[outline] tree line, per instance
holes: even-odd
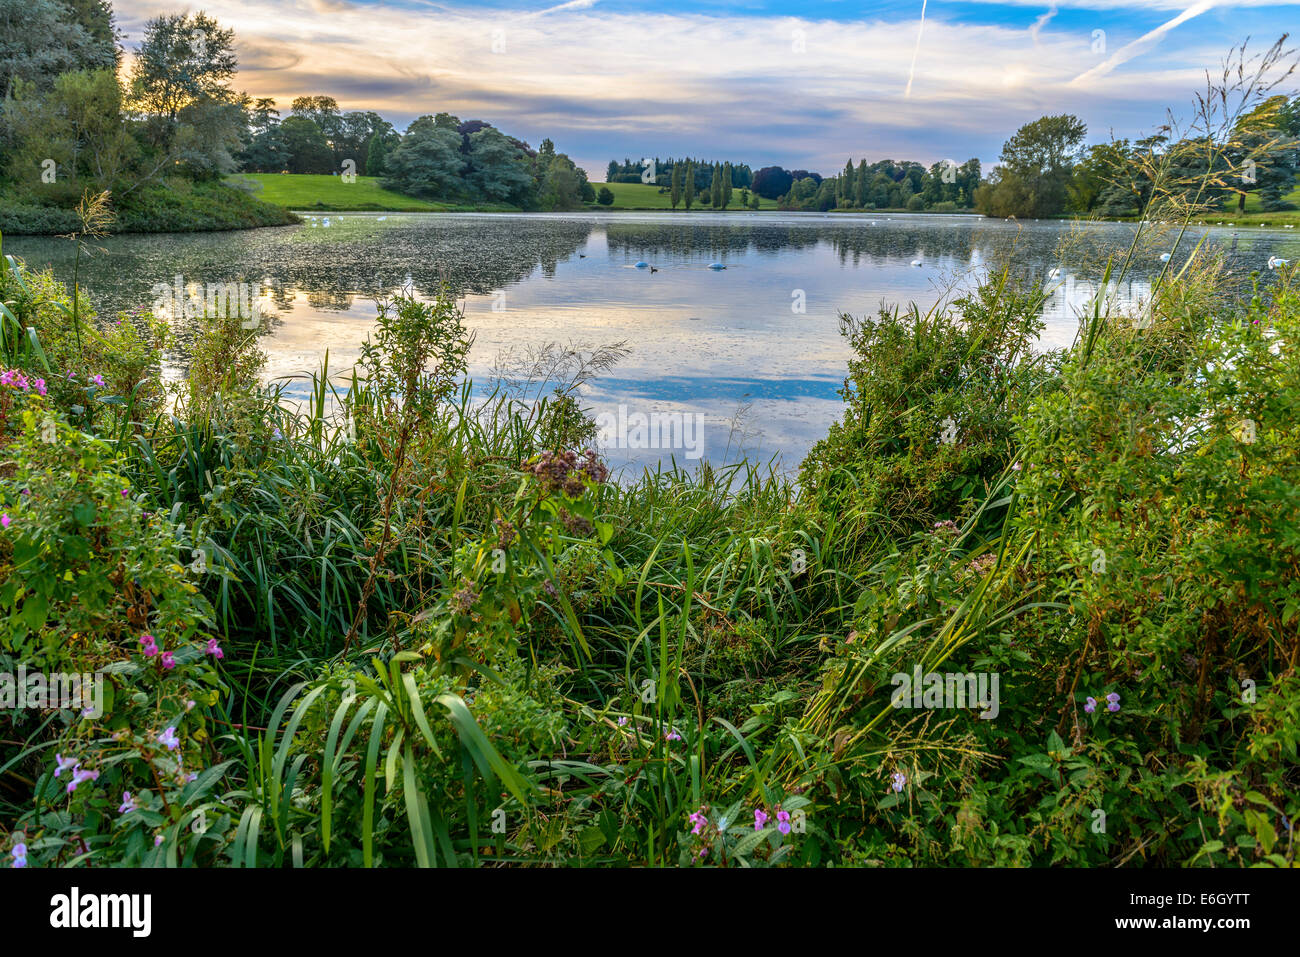
[[[596,200],[586,173],[547,139],[536,149],[480,120],[463,121],[447,113],[420,116],[401,133],[375,111],[343,112],[329,95],[295,97],[285,118],[272,98],[252,98],[232,86],[237,70],[233,31],[203,13],[161,15],[148,21],[128,76],[118,76],[123,53],[109,0],[0,0],[0,191],[5,209],[70,209],[86,191],[111,191],[114,203],[160,203],[160,189],[169,201],[191,194],[186,184],[201,185],[221,202],[238,202],[219,181],[234,171],[378,175],[389,188],[429,199],[509,204],[528,209],[575,209]]]

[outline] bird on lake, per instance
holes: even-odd
[[[641,269],[648,268],[650,264],[644,261],[639,261],[635,264],[635,268]]]
[[[657,267],[651,266],[650,269],[650,273],[652,274],[658,271]]]
[[[709,269],[717,271],[726,269],[728,267],[724,264],[715,262],[708,265]]]
[[[1267,264],[1270,270],[1274,270],[1282,266],[1289,265],[1289,261],[1278,257],[1270,257]]]
[[[910,265],[913,267],[922,267],[923,263],[921,259],[912,260]]]
[[[1159,256],[1161,262],[1169,262],[1171,258],[1171,253],[1164,253]]]
[[[587,258],[586,255],[587,254],[579,254],[579,258]]]

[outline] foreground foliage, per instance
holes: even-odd
[[[143,314],[96,318],[51,277],[3,260],[0,420],[0,671],[101,672],[106,683],[102,715],[65,708],[6,710],[0,720],[0,847],[10,865],[420,866],[470,864],[954,865],[1293,865],[1297,793],[1300,500],[1300,291],[1285,268],[1243,297],[1231,297],[1220,264],[1200,253],[1134,317],[1097,306],[1069,351],[1033,351],[1043,290],[999,275],[954,303],[844,320],[854,350],[843,418],[806,461],[799,487],[748,466],[660,472],[618,485],[584,443],[591,430],[569,388],[536,405],[502,392],[474,403],[463,380],[468,341],[450,290],[431,303],[402,298],[385,304],[348,389],[336,392],[323,368],[306,408],[258,385],[261,355],[240,322],[210,320],[181,383],[157,377],[167,331]],[[995,674],[998,697],[916,710],[893,707],[894,674]]]

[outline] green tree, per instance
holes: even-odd
[[[1041,218],[1058,214],[1065,210],[1069,195],[1068,191],[1074,163],[1086,132],[1086,125],[1073,115],[1044,116],[1023,126],[1004,144],[1000,159],[1001,165],[997,181],[985,194],[985,207],[997,215]]]
[[[731,163],[726,163],[723,172],[722,197],[722,208],[725,210],[730,203],[732,194],[732,183],[733,169]]]
[[[695,173],[693,163],[687,160],[684,176],[684,191],[683,196],[685,208],[689,212],[695,199]]]
[[[385,186],[413,195],[431,198],[450,198],[463,192],[466,184],[464,180],[465,160],[460,150],[462,143],[461,135],[454,129],[438,124],[435,117],[424,115],[413,121],[399,143],[386,159]]]
[[[597,197],[597,202],[601,205],[608,206],[612,206],[615,198],[613,192],[606,186],[602,186],[598,192]]]
[[[72,7],[57,0],[0,0],[0,102],[9,99],[14,92],[15,81],[26,81],[39,93],[49,91],[57,76],[70,71],[115,68],[118,59],[110,20],[106,25],[99,15],[79,14],[80,5]]]
[[[671,177],[670,194],[671,209],[676,210],[682,198],[682,163],[679,161],[674,163]]]
[[[710,189],[710,201],[712,208],[717,209],[722,205],[722,177],[720,164],[714,163],[712,167],[712,175]]]
[[[381,131],[375,131],[371,136],[367,144],[365,173],[371,176],[383,176],[386,172],[387,157],[394,139],[401,140],[392,134],[386,134]]]
[[[122,115],[123,94],[115,72],[111,68],[91,71],[74,71],[59,76],[48,94],[39,97],[30,86],[31,95],[10,101],[15,141],[13,178],[17,180],[35,176],[42,159],[49,158],[56,160],[59,180],[73,184],[79,194],[82,182],[88,180],[97,190],[115,189],[138,152],[137,145],[126,129]]]
[[[178,116],[182,109],[202,99],[228,102],[234,99],[228,83],[236,71],[237,62],[233,47],[234,31],[221,28],[217,21],[200,12],[194,15],[180,14],[160,16],[146,22],[142,43],[135,59],[131,80],[132,101],[135,108],[146,115],[152,142],[157,146],[168,147],[175,136]]]
[[[288,153],[287,167],[290,172],[322,174],[333,172],[333,154],[326,139],[314,121],[304,116],[291,116],[283,121],[279,127],[281,138]]]
[[[496,201],[523,204],[533,185],[533,178],[529,169],[527,157],[515,143],[495,128],[487,126],[469,135],[469,180],[483,197]]]

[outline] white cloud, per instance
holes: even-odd
[[[1125,136],[1158,122],[1164,105],[1183,102],[1203,67],[1215,61],[1222,50],[1201,61],[1149,49],[1125,71],[1101,71],[1088,34],[1036,28],[961,23],[944,18],[927,20],[913,67],[912,35],[918,20],[846,22],[592,10],[593,0],[573,0],[536,12],[342,3],[337,0],[204,0],[202,9],[236,31],[242,66],[236,84],[256,96],[274,96],[282,106],[305,92],[334,95],[344,109],[375,109],[402,126],[415,116],[444,110],[490,122],[535,144],[547,135],[592,172],[601,174],[608,156],[692,154],[829,170],[842,166],[846,156],[914,158],[927,163],[947,157],[991,159],[1014,128],[1046,112],[1076,112],[1103,134],[1109,125]],[[147,17],[175,10],[174,0],[118,0],[117,13],[131,45]],[[794,52],[795,30],[803,31],[807,52]],[[1084,90],[1069,82],[1082,74],[1094,77]]]

